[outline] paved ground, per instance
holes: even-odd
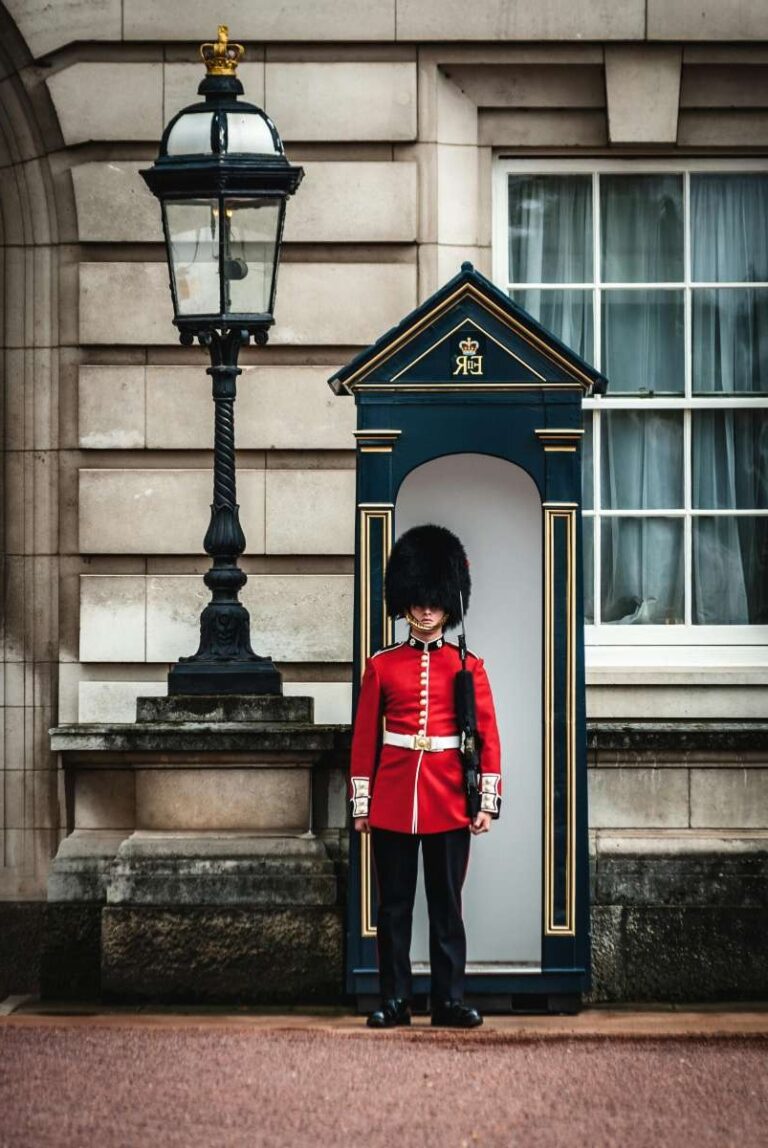
[[[654,1148],[664,1145],[749,1148],[765,1145],[768,1122],[768,1010],[589,1010],[576,1017],[489,1017],[481,1030],[464,1034],[433,1030],[421,1020],[410,1030],[372,1034],[359,1018],[327,1012],[315,1014],[121,1012],[73,1015],[29,1005],[0,1020],[0,1144],[5,1148],[138,1148],[151,1144],[166,1148],[265,1148],[345,1145],[466,1148],[482,1145]]]

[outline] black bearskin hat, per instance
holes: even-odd
[[[468,607],[471,587],[469,568],[464,547],[456,535],[446,528],[432,523],[409,528],[394,544],[387,566],[385,580],[385,598],[389,615],[404,616],[412,605],[440,607],[447,612],[445,627],[450,628],[459,624],[461,618],[459,596],[461,590],[465,613]]]

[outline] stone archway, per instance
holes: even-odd
[[[2,386],[2,463],[0,598],[2,605],[2,689],[0,693],[4,754],[0,777],[0,912],[9,928],[7,953],[18,962],[25,983],[34,977],[48,866],[59,842],[64,802],[59,790],[55,756],[50,753],[48,729],[56,720],[59,652],[59,375],[61,351],[59,297],[62,189],[69,177],[56,181],[49,158],[63,144],[45,82],[46,69],[35,66],[20,32],[4,6],[0,5],[0,317],[0,382]],[[17,977],[13,989],[24,987]]]

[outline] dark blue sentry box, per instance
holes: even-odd
[[[355,691],[368,656],[401,636],[383,605],[383,577],[394,536],[418,522],[437,522],[458,532],[468,552],[473,586],[467,625],[468,646],[484,657],[493,689],[502,742],[503,810],[490,833],[474,840],[464,893],[464,912],[468,938],[467,997],[498,1011],[532,1008],[573,1012],[590,983],[587,786],[585,729],[581,488],[582,398],[605,392],[606,380],[466,262],[456,277],[333,376],[329,383],[338,395],[354,394],[358,412],[354,654]],[[347,956],[347,987],[362,1003],[377,994],[376,893],[368,837],[352,833]],[[418,894],[412,950],[415,992],[428,993],[429,944],[422,892]]]

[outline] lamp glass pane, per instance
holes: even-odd
[[[219,213],[217,201],[212,199],[166,202],[165,209],[168,243],[177,315],[184,316],[218,314],[220,310],[219,269]]]
[[[276,258],[283,200],[265,199],[250,201],[229,199],[224,201],[226,225],[223,244],[224,256],[223,275],[225,310],[234,314],[268,314],[272,312],[273,285],[276,269]]]

